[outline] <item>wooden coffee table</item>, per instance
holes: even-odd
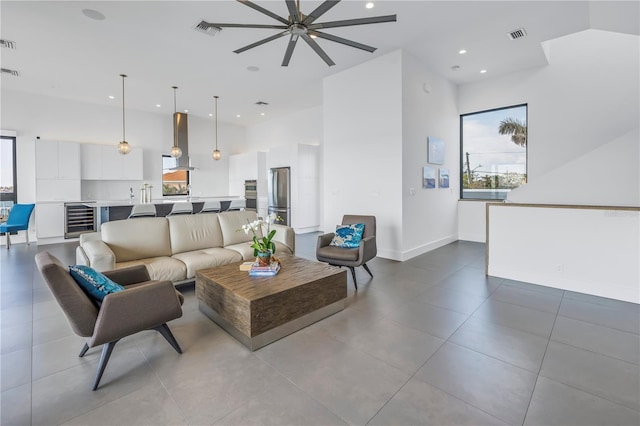
[[[251,350],[255,350],[337,312],[344,309],[347,292],[347,271],[333,266],[288,255],[281,255],[281,269],[275,277],[250,277],[247,271],[240,271],[238,263],[202,270],[196,272],[196,293],[201,311]]]

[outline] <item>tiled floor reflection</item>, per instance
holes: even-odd
[[[123,339],[116,348],[97,392],[89,391],[101,350],[95,347],[83,358],[76,357],[83,341],[73,333],[35,268],[33,257],[37,251],[49,251],[69,265],[74,262],[75,243],[40,246],[19,244],[0,252],[0,333],[1,399],[0,424],[149,425],[348,425],[482,425],[486,424],[543,425],[640,425],[640,309],[638,305],[484,276],[484,244],[459,241],[402,263],[379,258],[369,263],[374,279],[361,269],[357,271],[359,290],[355,292],[350,274],[347,309],[256,351],[249,351],[198,311],[193,285],[179,288],[185,296],[184,316],[169,324],[185,352],[179,356],[156,332],[145,332]],[[296,247],[298,256],[314,259],[317,234],[297,235]]]

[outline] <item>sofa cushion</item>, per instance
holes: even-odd
[[[242,260],[246,261],[255,259],[254,253],[254,249],[250,246],[251,242],[242,242],[242,243],[230,245],[226,246],[225,249],[232,250],[236,252],[242,256]]]
[[[217,247],[222,247],[223,239],[217,214],[198,214],[194,215],[179,215],[171,216],[167,218],[169,225],[172,255],[174,254],[208,248]]]
[[[186,267],[184,263],[176,259],[169,257],[154,257],[119,263],[115,265],[117,269],[135,265],[145,265],[151,279],[154,280],[169,280],[175,282],[183,281],[187,278]],[[136,221],[144,220],[139,218]]]
[[[235,251],[224,248],[208,248],[210,249],[197,250],[195,251],[179,253],[172,257],[182,262],[186,265],[187,274],[187,278],[190,279],[194,278],[197,270],[205,269],[228,264],[235,262],[239,262],[243,260],[240,254]]]
[[[169,227],[167,219],[163,217],[158,218],[141,218],[121,220],[107,222],[102,224],[101,231],[103,241],[107,244],[113,252],[116,258],[116,263],[126,262],[136,260],[155,257],[171,256],[171,246],[169,234]]]
[[[232,245],[250,241],[252,241],[253,235],[251,232],[247,234],[241,230],[241,227],[249,222],[257,220],[257,213],[252,211],[234,211],[232,212],[224,212],[218,214],[221,229],[223,237],[223,247],[227,247]]]
[[[69,268],[69,272],[76,282],[90,298],[101,302],[108,294],[123,291],[124,287],[114,282],[103,274],[88,266],[82,265],[71,265]]]

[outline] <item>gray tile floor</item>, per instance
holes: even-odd
[[[1,424],[148,425],[272,424],[277,425],[416,425],[498,424],[529,425],[640,425],[640,309],[638,305],[484,276],[484,244],[457,242],[402,263],[378,258],[369,263],[375,277],[358,270],[359,290],[355,293],[350,277],[347,309],[255,352],[246,349],[198,311],[193,286],[180,287],[186,298],[183,317],[169,324],[185,352],[179,356],[156,332],[144,332],[122,340],[116,348],[97,392],[89,391],[101,350],[94,348],[83,358],[76,357],[84,341],[74,335],[35,268],[33,257],[38,250],[50,251],[66,263],[73,263],[75,243],[28,247],[23,244],[0,250],[0,304]],[[297,255],[314,259],[316,234],[297,236]]]

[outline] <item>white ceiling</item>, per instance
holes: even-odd
[[[321,39],[316,40],[337,65],[329,68],[303,41],[298,44],[288,67],[280,67],[289,38],[284,37],[237,55],[234,50],[279,32],[275,30],[226,28],[213,37],[194,30],[198,22],[277,24],[274,20],[236,1],[2,1],[1,6],[1,38],[14,41],[17,48],[0,50],[2,67],[19,71],[19,78],[2,74],[1,88],[121,107],[121,74],[126,73],[126,103],[129,108],[171,115],[173,111],[173,85],[179,86],[177,101],[178,110],[189,109],[189,114],[208,118],[214,107],[213,95],[219,95],[219,120],[245,125],[321,104],[323,78],[401,47],[456,84],[463,84],[547,64],[541,42],[591,28],[638,34],[638,2],[529,1],[375,1],[375,8],[365,9],[365,1],[344,0],[315,22],[322,22],[382,15],[397,14],[397,22],[330,29],[325,32],[379,48],[374,54]],[[257,4],[283,17],[289,16],[284,0],[254,0]],[[315,9],[322,1],[300,0],[301,11],[306,14]],[[83,9],[99,10],[107,19],[94,21],[82,13]],[[528,37],[513,41],[506,34],[518,28],[525,28]],[[256,101],[269,102],[265,108],[255,105]],[[247,71],[248,66],[260,67],[258,72]],[[469,52],[464,55],[457,54],[463,48]],[[461,67],[456,72],[450,68],[454,65]]]

